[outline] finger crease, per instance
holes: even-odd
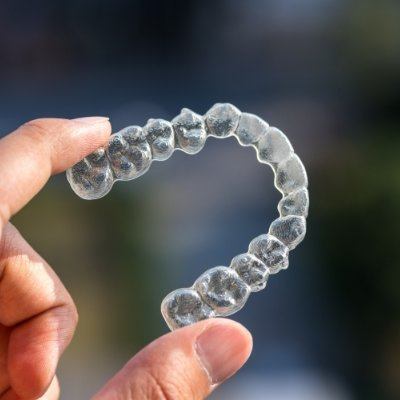
[[[152,387],[156,390],[158,398],[161,400],[177,400],[175,396],[175,399],[168,393],[164,386],[154,375],[147,371],[146,370],[146,374],[151,382],[150,387]],[[133,395],[131,399],[134,399]]]
[[[42,316],[42,315],[56,311],[56,310],[65,308],[67,311],[67,303],[59,303],[61,304],[56,304],[50,307],[45,310],[23,320],[14,325],[13,326],[13,327],[17,327],[20,325],[25,323]]]
[[[11,389],[11,388],[9,385],[7,388],[0,393],[0,400],[4,397],[3,396],[7,394]]]

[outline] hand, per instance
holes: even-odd
[[[0,400],[35,399],[54,400],[59,398],[59,387],[55,373],[59,358],[71,340],[78,320],[77,311],[72,299],[53,270],[28,244],[8,219],[17,212],[42,188],[50,176],[63,171],[106,142],[111,132],[111,127],[107,118],[95,117],[72,120],[54,119],[40,119],[27,123],[9,135],[0,140]],[[114,378],[95,396],[93,400],[151,400],[155,399],[170,400],[203,399],[218,385],[238,370],[250,355],[252,343],[250,334],[240,325],[230,320],[212,319],[166,334],[149,345],[132,358]]]

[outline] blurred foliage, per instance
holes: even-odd
[[[310,230],[317,229],[318,251],[322,254],[325,264],[320,266],[335,298],[335,305],[344,324],[353,335],[352,361],[347,370],[347,374],[358,382],[359,394],[362,399],[391,398],[400,398],[400,372],[399,368],[400,352],[400,248],[399,244],[400,198],[400,161],[399,157],[400,139],[395,128],[380,126],[365,135],[362,142],[355,142],[348,138],[342,140],[332,158],[313,174],[316,184],[312,192],[314,203]],[[384,359],[388,364],[383,368]],[[359,373],[354,375],[354,369]]]

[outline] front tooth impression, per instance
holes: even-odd
[[[205,124],[201,116],[188,109],[183,109],[180,114],[171,121],[176,134],[179,147],[185,152],[189,154],[197,154],[204,146],[207,136],[205,128]]]
[[[276,187],[285,194],[290,193],[300,188],[307,187],[308,183],[306,172],[304,167],[301,161],[297,155],[293,154],[290,158],[284,161],[279,164],[276,171],[275,182]]]
[[[239,122],[240,115],[240,111],[236,107],[231,104],[227,103],[217,103],[206,113],[205,118],[208,134],[219,138],[223,138],[233,134],[237,127]]]
[[[302,216],[307,217],[308,213],[309,204],[309,200],[308,189],[302,188],[291,193],[287,195],[281,199],[278,205],[278,210],[281,216],[294,215]]]
[[[111,167],[116,178],[122,180],[130,180],[138,177],[144,174],[149,169],[152,159],[150,146],[145,139],[145,136],[141,127],[135,126],[130,126],[111,136],[108,147],[107,152],[108,157],[111,163]]]
[[[269,231],[270,234],[275,236],[289,247],[290,250],[294,249],[303,239],[305,235],[306,231],[306,222],[304,217],[289,215],[290,216],[281,217],[272,222]]]
[[[108,193],[113,185],[114,179],[111,168],[104,149],[100,148],[76,164],[71,168],[67,170],[67,178],[72,188],[77,195],[84,199],[97,199],[102,197]]]
[[[211,318],[215,316],[213,310],[202,300],[200,296],[195,290],[188,288],[177,289],[166,296],[162,302],[161,309],[163,316],[171,330],[172,330],[195,323],[201,320]]]
[[[288,254],[289,250],[287,246],[275,236],[268,234],[262,234],[252,240],[249,245],[249,253],[253,254],[265,264],[269,268],[270,274],[274,274],[278,272],[283,269],[287,269],[289,263],[288,258]]]
[[[235,132],[235,136],[236,135],[240,144],[244,146],[248,146],[254,144],[260,140],[266,133],[268,128],[268,124],[256,115],[248,113],[242,113],[240,119],[238,126]]]
[[[232,268],[220,266],[211,269],[202,274],[196,281],[193,288],[198,291],[203,300],[213,309],[217,316],[227,316],[234,313],[242,308],[246,301],[250,293],[251,289],[239,276]]]
[[[293,149],[291,144],[286,136],[278,129],[274,127],[269,127],[264,135],[261,136],[257,144],[257,148],[258,158],[260,162],[267,163],[279,163],[289,158],[293,153]]]
[[[251,288],[252,292],[256,292],[265,289],[269,274],[269,270],[267,266],[259,259],[253,255],[248,253],[244,253],[237,256],[233,258],[230,265],[238,274],[247,285]]]
[[[171,123],[165,120],[161,119],[150,119],[143,129],[147,139],[151,147],[152,151],[153,158],[160,161],[168,159],[172,154],[174,150],[175,141],[174,136],[174,131]]]

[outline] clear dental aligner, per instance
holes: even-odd
[[[251,292],[256,292],[265,288],[270,275],[288,268],[289,251],[294,249],[304,238],[306,231],[306,218],[308,214],[309,202],[307,174],[303,165],[286,136],[278,129],[270,126],[256,115],[242,112],[233,105],[226,103],[217,103],[203,116],[185,108],[170,122],[160,119],[150,119],[144,127],[130,126],[112,135],[106,148],[100,148],[79,162],[67,171],[67,178],[72,188],[77,195],[85,199],[97,199],[107,195],[116,180],[132,180],[144,174],[150,167],[153,160],[160,161],[168,159],[176,149],[189,154],[196,154],[204,147],[207,137],[224,138],[234,136],[242,146],[252,146],[256,151],[259,162],[270,165],[275,173],[275,186],[283,195],[278,205],[279,217],[272,222],[267,233],[262,234],[251,241],[247,252],[234,257],[229,266],[220,266],[209,269],[198,278],[191,288],[177,289],[166,296],[161,305],[161,312],[169,328],[173,330],[208,318],[231,315],[243,307]]]

